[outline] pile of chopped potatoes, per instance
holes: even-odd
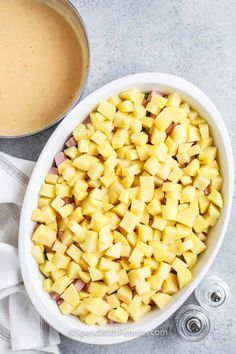
[[[86,124],[79,124],[67,142],[64,151],[55,155],[55,166],[51,168],[40,190],[37,210],[32,211],[32,219],[37,223],[32,238],[33,242],[32,253],[45,277],[43,281],[43,288],[57,303],[62,313],[75,315],[88,325],[104,325],[108,322],[126,323],[130,319],[137,321],[154,307],[164,308],[175,293],[191,281],[191,270],[197,262],[198,255],[206,249],[205,243],[208,232],[215,224],[220,216],[220,209],[224,206],[221,193],[222,179],[217,159],[217,150],[210,132],[208,123],[174,92],[166,96],[155,91],[145,94],[136,89],[130,89],[99,104],[96,110],[90,114],[90,121]]]

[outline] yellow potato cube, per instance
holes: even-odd
[[[105,254],[108,256],[112,257],[113,258],[120,258],[121,250],[121,243],[119,243],[121,242],[117,243],[112,246],[107,250]]]
[[[171,295],[175,294],[178,290],[178,286],[177,277],[175,274],[171,273],[169,273],[167,278],[164,281],[162,285],[162,287],[163,293]]]
[[[135,268],[139,268],[144,255],[137,247],[135,247],[132,252],[128,260],[129,260],[129,261],[132,265]]]
[[[51,206],[57,211],[62,207],[66,204],[65,203],[63,199],[62,199],[58,196],[51,202]]]
[[[191,161],[184,169],[184,171],[187,175],[195,177],[197,175],[200,165],[200,164],[198,159],[195,159]]]
[[[210,216],[215,219],[218,219],[220,216],[220,212],[219,210],[214,204],[210,203],[208,211]]]
[[[116,308],[120,307],[121,304],[119,299],[118,299],[116,294],[112,294],[108,296],[107,295],[106,300],[107,302],[111,308]]]
[[[179,107],[181,102],[181,100],[180,96],[176,93],[172,93],[168,95],[168,99],[166,105],[167,106]]]
[[[195,187],[191,186],[186,186],[183,190],[181,194],[181,203],[189,203],[193,201],[194,199],[196,190]]]
[[[172,296],[169,295],[164,293],[158,293],[154,295],[153,294],[152,299],[156,305],[157,306],[161,309],[162,309],[167,306],[170,301],[172,300]]]
[[[151,101],[147,104],[146,108],[147,112],[149,112],[154,115],[157,115],[161,110],[159,106],[158,108],[158,105],[151,102]]]
[[[146,281],[142,279],[143,280],[138,279],[136,282],[136,284],[135,288],[138,295],[140,296],[148,292],[150,292],[151,288],[149,282]]]
[[[46,246],[51,247],[55,241],[57,236],[57,232],[42,224],[34,231],[32,238],[32,240],[40,243]]]
[[[152,307],[148,305],[144,304],[142,304],[139,310],[135,312],[130,313],[130,317],[135,321],[137,321],[147,314],[151,309]]]
[[[158,230],[163,231],[166,225],[166,223],[167,221],[161,217],[154,216],[153,220],[152,227]]]
[[[72,284],[62,293],[61,298],[63,299],[72,306],[74,307],[78,306],[78,305],[80,301],[79,294],[74,284]]]
[[[138,223],[139,221],[139,217],[136,215],[128,211],[127,211],[120,223],[120,225],[123,229],[129,233],[132,232]]]
[[[144,98],[144,94],[139,91],[141,90],[135,89],[130,89],[126,91],[125,91],[120,94],[120,97],[123,99],[130,100],[134,102],[136,102],[140,104],[142,103]]]
[[[206,249],[206,245],[193,233],[189,234],[191,235],[186,236],[185,240],[187,240],[185,241],[191,240],[193,244],[193,248],[191,250],[193,253],[197,255],[204,251]]]
[[[121,284],[121,286],[129,283],[129,279],[127,273],[128,272],[124,269],[121,269],[118,273],[118,281],[120,286]]]
[[[185,111],[183,109],[176,107],[166,107],[158,114],[155,120],[155,125],[160,131],[165,132],[165,131],[169,126],[172,122],[175,122],[176,123],[186,119],[187,115]]]
[[[177,216],[176,220],[180,223],[189,227],[192,227],[195,221],[197,214],[197,212],[192,208],[187,208],[187,209],[180,211]]]
[[[142,132],[136,132],[138,133],[133,133],[131,136],[131,142],[136,145],[141,146],[145,146],[148,140],[148,135]]]
[[[210,184],[210,180],[209,179],[199,175],[196,177],[195,178],[193,184],[197,189],[202,190],[206,189],[209,185]]]
[[[116,106],[123,101],[121,99],[119,96],[111,96],[107,101],[113,105]]]
[[[90,267],[95,268],[98,263],[99,259],[98,258],[95,254],[91,253],[86,253],[86,252],[82,254],[82,257],[86,262],[89,266]]]
[[[206,232],[209,226],[209,223],[200,215],[198,215],[194,223],[193,228],[196,232],[200,233],[201,232]]]
[[[196,263],[197,261],[197,255],[189,251],[183,253],[183,258],[184,256],[185,261],[190,269],[192,269]]]
[[[164,279],[166,279],[167,278],[169,273],[171,269],[171,267],[168,263],[162,262],[161,262],[156,272],[156,275]]]
[[[134,110],[134,106],[132,102],[133,101],[127,100],[122,101],[120,104],[119,103],[117,107],[119,111],[126,113],[133,112]]]
[[[144,202],[137,199],[133,199],[131,204],[131,208],[130,209],[131,213],[139,217],[141,217],[143,213],[145,205],[145,203]]]
[[[52,291],[54,291],[58,293],[58,294],[62,294],[70,283],[72,283],[73,280],[67,276],[64,276],[60,278],[55,281],[52,286]]]
[[[150,102],[155,105],[156,105],[160,108],[162,109],[166,105],[168,100],[164,97],[155,93],[152,93],[152,96]]]
[[[86,234],[85,241],[83,245],[83,249],[84,251],[89,253],[91,252],[95,252],[97,248],[98,233],[93,231],[86,231]]]
[[[150,241],[153,239],[153,229],[148,225],[140,225],[142,224],[138,225],[138,236],[140,239],[141,240],[145,242]]]
[[[66,252],[68,256],[70,256],[74,261],[78,263],[80,260],[82,255],[82,251],[76,246],[73,244],[71,244],[68,248]]]
[[[53,282],[52,279],[46,278],[48,279],[44,279],[42,283],[43,290],[49,293],[51,293],[52,289]]]
[[[92,313],[97,315],[98,316],[105,316],[110,309],[110,307],[108,303],[100,298],[94,298],[96,299],[92,299],[87,305],[87,309]]]
[[[98,265],[99,270],[104,271],[108,271],[112,269],[116,270],[116,271],[120,270],[120,265],[116,262],[108,259],[104,257],[102,257],[99,262],[99,267]]]
[[[97,111],[106,117],[107,119],[112,120],[113,120],[116,111],[116,107],[112,104],[106,101],[102,101],[99,105],[97,109]]]
[[[92,217],[90,224],[90,226],[94,231],[99,232],[101,231],[104,226],[108,224],[108,220],[106,216],[99,213],[95,213]]]
[[[181,144],[181,143],[185,143],[187,139],[187,125],[185,124],[180,124],[175,126],[171,134],[172,139],[178,143]]]
[[[147,279],[150,285],[151,289],[155,290],[157,291],[161,289],[164,279],[161,277],[156,275],[152,275]]]
[[[128,307],[127,311],[130,313],[135,313],[140,310],[142,303],[142,298],[137,295],[135,295],[129,304]]]
[[[70,258],[70,257],[57,253],[55,253],[53,257],[52,262],[57,268],[66,269],[67,269],[71,259]]]
[[[183,172],[179,167],[175,167],[171,172],[168,177],[169,180],[175,183],[177,183],[179,181],[183,174]]]
[[[164,230],[163,231],[162,240],[163,244],[169,244],[174,243],[174,242],[177,238],[178,234],[177,229],[175,226],[166,226]]]
[[[105,295],[109,287],[102,282],[91,282],[89,286],[89,290],[88,291],[91,295],[91,296],[96,298],[98,297],[103,298]]]
[[[143,201],[144,202],[149,202],[153,199],[154,189],[154,180],[153,176],[140,176],[140,180],[139,199]]]
[[[40,189],[39,194],[41,196],[51,198],[55,198],[55,186],[51,184],[45,183],[43,183]]]
[[[88,171],[92,165],[98,162],[98,159],[96,157],[86,154],[84,154],[74,159],[73,164],[74,166],[83,171]]]
[[[132,291],[128,285],[124,285],[120,287],[117,292],[117,297],[120,301],[124,302],[124,303],[129,305],[130,301],[131,303],[132,297]]]
[[[43,264],[45,261],[45,257],[43,252],[40,247],[41,246],[35,245],[33,245],[31,249],[31,254],[34,258],[38,264]]]
[[[99,270],[98,269],[89,267],[89,273],[90,277],[93,282],[95,281],[102,280],[103,278],[103,272],[102,272]]]
[[[67,269],[67,273],[68,277],[72,278],[70,279],[75,279],[79,277],[79,271],[81,271],[81,267],[76,263],[73,261],[71,261]]]
[[[216,159],[217,153],[217,147],[213,146],[207,148],[200,153],[198,157],[200,162],[207,165],[214,161]]]
[[[166,205],[162,205],[162,215],[165,220],[177,220],[178,208],[176,206]]]
[[[208,196],[208,199],[213,203],[220,208],[224,207],[223,206],[223,199],[221,193],[219,192],[215,189],[214,188]]]
[[[144,170],[145,170],[152,175],[156,175],[157,172],[160,167],[160,165],[156,158],[151,156],[150,158],[146,160],[143,166]]]
[[[129,315],[127,311],[126,311],[121,307],[120,307],[114,310],[114,316],[117,322],[122,323],[127,323]]]
[[[151,257],[153,253],[153,251],[152,247],[145,243],[145,242],[138,240],[137,239],[137,243],[136,245],[139,250],[147,257]]]
[[[70,186],[66,185],[58,184],[56,184],[55,188],[56,192],[56,196],[61,197],[59,198],[64,198],[64,197],[72,195],[71,194],[71,190]]]
[[[44,220],[44,218],[42,214],[41,209],[37,208],[38,209],[34,209],[32,212],[32,216],[31,216],[33,221],[41,223],[42,223],[46,222]]]
[[[190,270],[186,268],[187,269],[179,269],[177,272],[177,276],[178,282],[180,289],[181,289],[187,285],[191,280],[192,279],[192,275]]]
[[[189,266],[179,258],[177,256],[171,264],[171,267],[177,272],[178,270],[187,268]]]
[[[64,301],[58,306],[62,314],[63,313],[65,315],[69,315],[73,310],[73,306],[68,303],[65,301]]]
[[[188,124],[190,125],[187,125],[187,142],[195,142],[200,140],[201,138],[200,133],[198,127],[196,127],[192,125]]]
[[[71,204],[67,204],[63,206],[64,207],[59,208],[58,213],[62,216],[60,217],[65,218],[71,215],[74,209],[73,205]]]
[[[98,150],[101,155],[106,158],[113,157],[115,157],[117,155],[115,151],[112,146],[108,140],[105,140],[103,143],[98,146]]]
[[[223,180],[223,178],[222,177],[218,175],[219,176],[217,176],[213,178],[212,179],[210,185],[210,189],[211,191],[215,189],[215,190],[220,191],[222,186]]]

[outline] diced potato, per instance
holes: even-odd
[[[139,221],[139,217],[136,215],[128,211],[127,211],[120,223],[120,225],[123,229],[129,233],[132,232],[138,223]]]
[[[94,298],[96,299],[92,299],[87,305],[87,309],[92,313],[97,315],[98,316],[105,316],[110,309],[110,307],[108,303],[100,298]]]
[[[179,269],[177,272],[177,276],[178,282],[180,289],[184,287],[190,282],[192,278],[191,271],[189,269],[185,268],[186,269]]]
[[[41,246],[35,245],[33,245],[31,249],[31,253],[34,258],[38,264],[43,264],[45,261],[45,257],[43,252],[40,247]]]
[[[217,157],[217,150],[207,121],[186,102],[181,102],[181,97],[176,93],[170,92],[167,97],[155,91],[145,94],[134,88],[99,103],[96,110],[89,115],[90,121],[79,125],[73,131],[72,146],[66,142],[66,147],[55,159],[57,168],[48,173],[39,191],[38,208],[32,212],[32,218],[37,224],[32,236],[33,246],[31,252],[44,276],[43,289],[61,298],[59,308],[63,314],[72,314],[88,325],[105,326],[108,319],[117,323],[125,323],[130,319],[137,321],[149,312],[154,304],[161,309],[168,304],[172,296],[191,281],[191,270],[197,262],[199,254],[205,250],[208,232],[216,223],[220,216],[223,205],[221,169]]]
[[[73,306],[68,303],[65,301],[63,301],[59,306],[60,311],[65,315],[69,315],[73,310]]]
[[[220,208],[224,207],[223,206],[223,199],[221,193],[220,193],[216,190],[213,189],[209,195],[208,194],[208,199],[213,203]]]
[[[97,109],[97,111],[103,115],[110,120],[113,120],[116,110],[116,107],[112,104],[111,103],[106,101],[102,101],[99,105]]]
[[[167,278],[164,281],[162,285],[162,287],[163,293],[171,295],[175,294],[178,290],[178,286],[177,277],[175,274],[171,273],[169,273]]]
[[[67,276],[64,276],[60,278],[55,281],[52,286],[52,291],[54,291],[58,293],[58,294],[62,294],[70,283],[72,283],[73,280]]]
[[[171,266],[168,264],[164,262],[161,262],[158,269],[157,268],[156,275],[164,279],[166,279],[167,278],[169,273],[171,269]]]
[[[189,251],[183,253],[183,258],[184,256],[185,261],[190,269],[192,269],[196,263],[197,261],[197,255]]]
[[[169,295],[164,293],[160,293],[160,292],[152,296],[152,299],[156,305],[157,306],[161,309],[162,309],[168,305],[168,304],[172,299],[173,298]]]
[[[74,307],[78,306],[78,305],[80,301],[79,294],[74,284],[72,284],[61,294],[61,298],[65,300],[68,303]]]
[[[55,241],[57,236],[57,232],[42,224],[34,231],[32,238],[32,240],[40,243],[46,246],[51,247]]]
[[[108,289],[108,286],[101,282],[91,282],[89,286],[89,292],[91,295],[92,296],[96,298],[99,297],[103,298],[105,295]]]

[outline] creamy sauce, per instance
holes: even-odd
[[[11,136],[25,134],[35,131],[47,126],[54,121],[67,110],[74,100],[82,82],[84,65],[82,49],[75,32],[68,21],[53,8],[37,0],[0,0],[0,135]]]

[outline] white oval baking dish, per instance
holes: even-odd
[[[19,234],[19,242],[20,262],[24,283],[30,299],[41,316],[53,327],[64,335],[82,342],[94,344],[112,344],[127,341],[143,334],[157,327],[176,311],[193,291],[205,275],[217,254],[224,237],[229,220],[233,193],[233,162],[231,145],[226,128],[219,112],[207,96],[195,86],[189,82],[181,78],[167,74],[153,73],[142,73],[124,77],[114,81],[95,91],[77,105],[60,124],[54,132],[45,146],[34,169],[26,192],[21,215]],[[193,278],[190,284],[173,296],[172,302],[164,310],[154,309],[139,321],[135,323],[106,325],[106,327],[89,327],[81,322],[75,317],[62,315],[56,304],[42,288],[42,276],[35,261],[30,253],[32,244],[31,237],[34,224],[31,220],[31,212],[37,205],[39,188],[52,164],[55,154],[62,149],[65,141],[70,136],[73,129],[78,123],[82,122],[100,101],[125,90],[134,87],[146,92],[154,89],[164,93],[176,92],[203,116],[209,122],[216,145],[219,149],[219,159],[224,178],[223,193],[225,204],[220,218],[217,224],[211,231],[207,241],[207,250],[200,256],[197,264],[193,271]]]

